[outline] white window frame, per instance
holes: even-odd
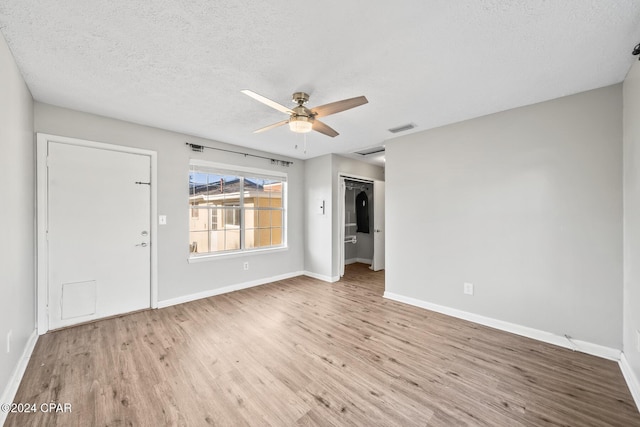
[[[246,224],[245,219],[244,192],[240,192],[240,238],[241,248],[236,250],[232,250],[217,252],[209,252],[198,254],[189,252],[188,257],[188,262],[191,263],[217,259],[224,257],[237,257],[256,253],[277,252],[288,250],[287,235],[288,237],[288,175],[284,172],[212,162],[199,159],[190,159],[189,164],[189,173],[194,169],[203,172],[214,173],[224,175],[233,175],[244,178],[260,178],[281,180],[282,184],[282,244],[277,246],[273,246],[261,248],[246,248],[244,243]],[[218,217],[218,222],[222,219]]]

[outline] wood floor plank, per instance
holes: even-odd
[[[16,403],[71,403],[72,413],[9,414],[5,426],[346,426],[447,426],[458,425],[481,426],[640,426],[640,416],[616,363],[382,298],[385,272],[373,272],[361,264],[349,265],[342,281],[330,284],[303,276],[162,309],[144,311],[52,332],[39,338],[16,397]]]

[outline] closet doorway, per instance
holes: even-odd
[[[384,269],[384,182],[348,176],[340,175],[340,201],[339,205],[341,225],[340,262],[340,277],[344,276],[346,264],[359,263],[369,264],[371,269],[375,271]]]

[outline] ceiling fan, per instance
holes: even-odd
[[[331,137],[337,136],[338,132],[317,119],[323,117],[369,103],[365,96],[361,96],[343,100],[327,104],[309,109],[303,105],[309,100],[309,95],[304,92],[295,92],[292,96],[293,101],[299,105],[291,109],[249,90],[242,90],[243,93],[279,111],[289,114],[290,118],[259,129],[253,132],[258,133],[265,131],[284,125],[288,123],[291,131],[298,133],[306,133],[312,130],[316,131]]]

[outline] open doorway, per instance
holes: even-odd
[[[340,176],[340,205],[339,203],[341,225],[340,262],[340,277],[344,276],[345,272],[354,269],[345,269],[345,265],[362,264],[369,266],[371,270],[377,271],[384,268],[384,182],[348,176]]]

